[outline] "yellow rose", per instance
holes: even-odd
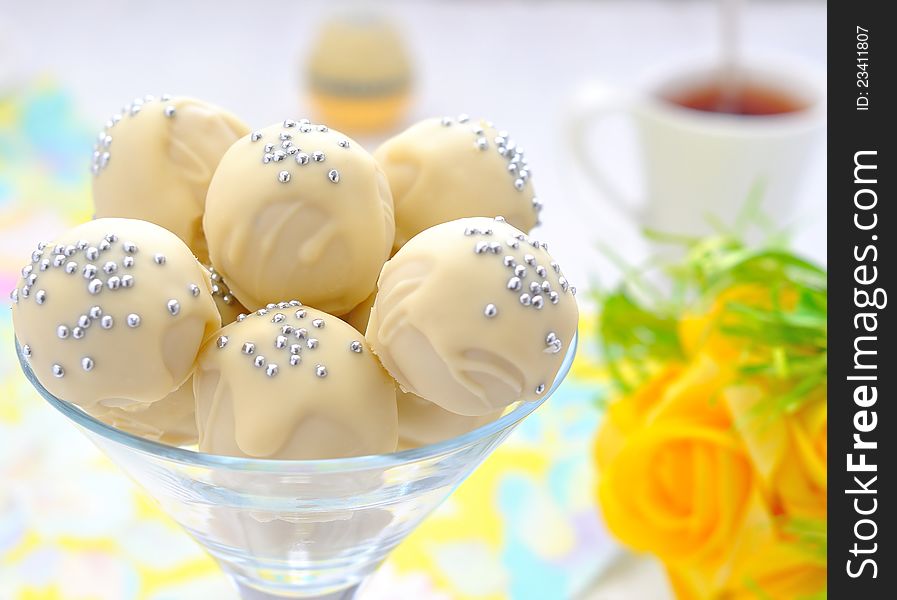
[[[674,564],[667,566],[668,577],[678,600],[723,600],[796,599],[810,597],[826,589],[826,564],[824,558],[812,556],[793,540],[780,538],[771,533],[766,539],[747,551],[737,553],[729,567],[726,581],[716,588],[708,587],[703,572]]]
[[[762,404],[771,394],[769,386],[761,387],[755,383],[728,387],[722,396],[735,417],[735,421],[764,487],[774,513],[794,517],[825,519],[827,512],[827,405],[824,388],[806,402],[794,413],[771,417]]]
[[[625,544],[636,550],[649,552],[669,563],[708,565],[715,582],[717,567],[727,561],[734,545],[742,542],[745,530],[752,529],[759,504],[751,462],[718,395],[722,387],[732,379],[732,372],[702,354],[684,368],[675,367],[664,371],[646,385],[655,399],[645,398],[643,392],[612,405],[599,432],[595,448],[599,479],[598,496],[605,520],[611,532]]]

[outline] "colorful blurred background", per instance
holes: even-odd
[[[612,288],[633,275],[623,265],[640,265],[659,248],[582,168],[582,148],[625,195],[637,198],[651,188],[645,160],[652,140],[619,103],[608,119],[587,128],[576,119],[601,87],[629,103],[650,75],[673,64],[722,62],[726,40],[737,39],[740,56],[783,65],[824,90],[826,10],[824,2],[741,2],[737,28],[725,30],[720,1],[617,1],[303,2],[118,2],[40,3],[3,0],[0,4],[0,289],[8,290],[32,244],[90,216],[90,152],[95,132],[110,114],[135,95],[169,93],[195,96],[228,108],[254,127],[297,115],[321,119],[357,137],[368,149],[420,118],[462,113],[490,118],[526,145],[543,209],[539,233],[582,292],[581,350],[571,375],[550,403],[528,420],[422,527],[400,546],[362,595],[367,599],[542,599],[783,598],[816,597],[825,566],[734,529],[713,533],[746,542],[737,552],[726,545],[713,565],[670,565],[671,549],[627,520],[643,502],[614,491],[636,485],[625,479],[598,493],[602,469],[620,478],[616,457],[644,426],[625,419],[635,396],[638,419],[650,413],[668,385],[707,403],[715,392],[691,385],[708,368],[686,339],[695,326],[685,313],[676,314],[685,359],[663,362],[627,392],[608,365],[608,341],[599,334]],[[214,563],[79,433],[37,396],[19,372],[8,311],[0,312],[0,599],[187,599],[235,597]],[[804,480],[778,464],[778,444],[817,457],[820,418],[817,404],[798,402],[784,408],[795,423],[778,443],[766,429],[749,435],[732,413],[719,417],[738,437],[754,486],[733,476],[715,487],[723,510],[750,495],[751,524],[798,516],[803,524],[821,514],[819,465],[797,497],[776,482]],[[788,250],[823,265],[825,256],[825,150],[822,130],[806,142],[787,173],[789,210],[765,206],[765,218],[788,233]],[[787,272],[773,308],[819,316],[818,284]],[[731,558],[740,551],[767,552],[789,568],[786,585],[766,589],[763,576],[735,577],[744,564]],[[754,279],[734,295],[754,307],[768,308]],[[719,296],[744,282],[735,277],[726,288],[700,282],[701,292]],[[716,347],[716,364],[737,365],[740,355]],[[711,178],[696,158],[687,182]],[[743,205],[744,190],[734,188],[720,204]],[[789,338],[779,356],[810,353]],[[685,146],[668,148],[668,159],[690,155]],[[706,492],[707,485],[679,480],[677,486]],[[700,327],[707,328],[709,309],[699,314]],[[738,174],[739,160],[725,166]],[[653,331],[669,331],[652,320]]]

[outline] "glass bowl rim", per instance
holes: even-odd
[[[292,473],[323,472],[348,472],[390,467],[427,460],[448,454],[473,444],[517,424],[539,407],[555,392],[569,372],[578,346],[578,333],[574,333],[559,370],[549,390],[540,399],[521,403],[511,411],[494,421],[462,434],[437,443],[391,453],[337,458],[300,460],[290,459],[265,459],[211,454],[154,441],[120,430],[97,419],[74,405],[54,396],[40,383],[22,352],[18,339],[15,340],[16,354],[24,375],[41,396],[63,415],[89,431],[115,443],[153,456],[185,465],[241,471]]]

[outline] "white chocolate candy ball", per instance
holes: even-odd
[[[398,423],[399,439],[408,447],[417,447],[440,442],[461,435],[497,419],[502,415],[503,411],[499,410],[482,416],[465,416],[450,412],[431,402],[412,394],[397,390]]]
[[[293,301],[261,309],[223,328],[206,343],[200,355],[194,381],[200,450],[210,453],[261,458],[306,459],[333,458],[393,452],[397,443],[397,422],[394,383],[371,352],[362,335],[340,319]]]
[[[530,170],[523,151],[507,134],[483,119],[472,121],[461,115],[460,119],[432,118],[420,122],[382,144],[373,154],[388,177],[394,201],[396,230],[393,249],[398,250],[413,236],[434,225],[465,217],[494,217],[502,214],[510,224],[527,233],[537,224],[541,204],[535,199]]]
[[[486,415],[518,401],[535,400],[547,392],[560,368],[577,327],[578,312],[573,289],[547,251],[547,245],[530,238],[504,221],[485,218],[468,218],[437,225],[415,236],[384,266],[378,284],[378,292],[365,335],[372,348],[403,390],[427,399],[452,413],[470,416]]]
[[[88,411],[96,418],[114,427],[144,438],[176,446],[196,444],[197,432],[192,377],[179,388],[164,398],[149,405],[134,405],[127,408],[96,406]]]
[[[345,314],[371,294],[381,266],[388,258],[394,235],[392,201],[386,178],[374,160],[358,143],[325,126],[288,120],[254,132],[235,143],[223,158],[209,188],[204,225],[212,261],[238,299],[247,307],[258,307],[285,297],[299,297],[302,301],[333,314]]]
[[[159,401],[182,385],[193,371],[195,359],[203,340],[221,325],[204,271],[185,244],[170,231],[145,221],[109,218],[88,222],[67,231],[52,242],[38,245],[12,294],[12,315],[16,336],[38,380],[51,394],[90,410],[96,405],[125,408]]]
[[[231,144],[248,132],[248,127],[232,114],[218,107],[196,99],[181,97],[157,99],[150,96],[143,99],[137,99],[107,121],[105,128],[98,134],[93,156],[93,195],[96,217],[125,217],[145,220],[161,225],[181,238],[201,260],[207,261],[207,248],[202,229],[202,218],[208,186],[219,161]]]

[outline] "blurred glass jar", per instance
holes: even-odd
[[[413,80],[411,60],[399,31],[388,19],[375,13],[357,11],[336,16],[322,25],[309,53],[305,71],[308,96],[315,119],[351,135],[370,133],[391,129],[403,118],[410,103]]]

